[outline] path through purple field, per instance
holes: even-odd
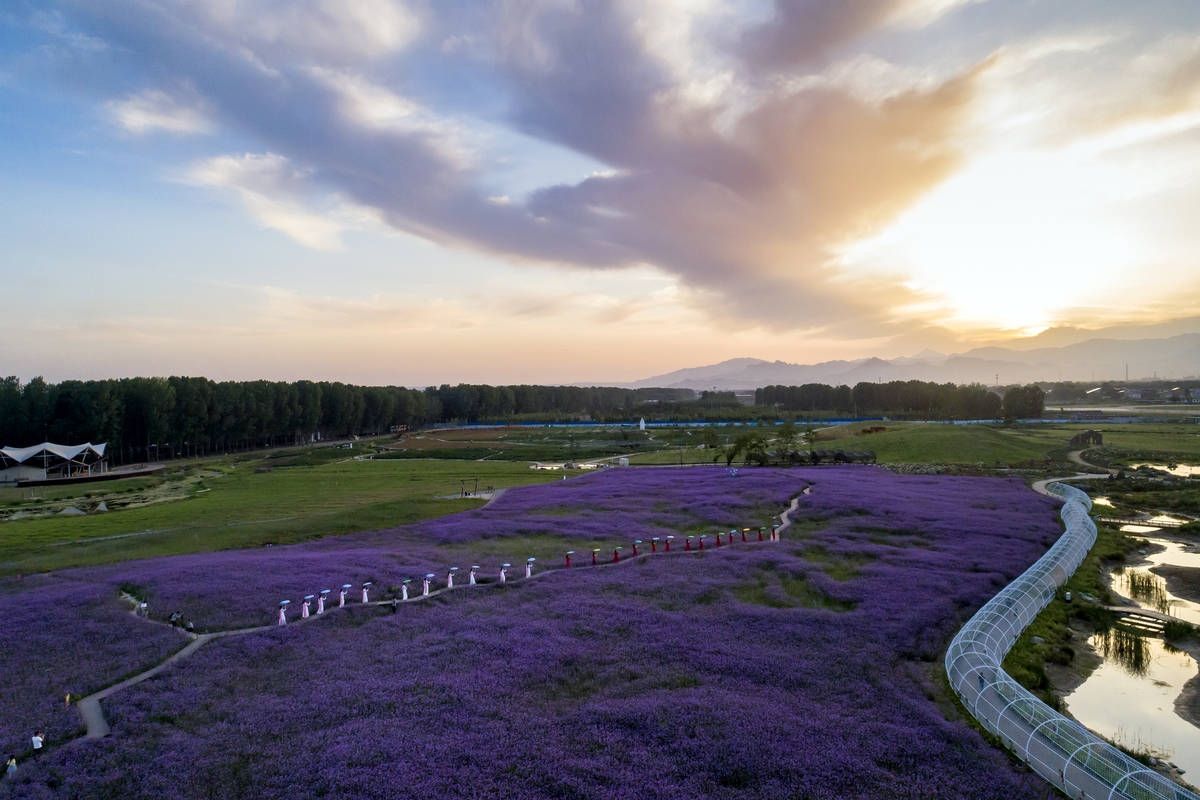
[[[168,672],[105,701],[113,736],[54,751],[22,773],[11,791],[17,797],[462,797],[1029,798],[1050,796],[1047,786],[1016,768],[961,721],[948,721],[933,697],[943,696],[936,659],[961,621],[1038,557],[1059,534],[1054,504],[1015,481],[895,475],[868,467],[745,471],[735,479],[716,469],[625,470],[511,492],[491,507],[401,529],[281,548],[221,553],[74,571],[73,579],[110,587],[134,572],[151,593],[234,624],[263,592],[298,597],[342,576],[371,575],[381,584],[446,564],[445,553],[519,551],[524,538],[560,540],[560,550],[618,529],[632,540],[709,523],[713,529],[760,522],[764,507],[779,511],[808,483],[786,542],[728,547],[601,570],[562,570],[535,581],[466,589],[398,610],[360,607],[312,624],[213,642]]]

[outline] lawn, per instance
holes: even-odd
[[[1083,430],[1101,430],[1106,445],[1121,449],[1174,453],[1181,459],[1192,458],[1200,459],[1200,426],[1186,423],[1114,424],[1049,423],[1004,425],[998,424],[949,425],[902,422],[857,423],[820,431],[814,449],[874,450],[880,463],[1017,463],[1029,460],[1062,459],[1071,448],[1069,439]],[[877,426],[885,427],[887,431],[859,436],[861,430]]]
[[[138,558],[297,542],[332,535],[393,527],[476,507],[485,501],[473,499],[435,499],[461,493],[461,479],[469,479],[467,487],[499,488],[561,480],[565,473],[533,470],[521,463],[459,463],[440,461],[339,461],[317,466],[276,467],[273,459],[228,465],[184,468],[173,479],[188,485],[182,500],[77,517],[58,516],[13,521],[0,525],[0,574],[18,574]],[[88,484],[88,492],[100,492],[107,484]],[[269,465],[270,472],[255,471]]]

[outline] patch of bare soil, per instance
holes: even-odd
[[[1160,565],[1149,570],[1161,576],[1165,579],[1168,591],[1176,596],[1194,603],[1200,603],[1200,568],[1174,565]]]
[[[1094,631],[1078,622],[1070,627],[1073,635],[1070,645],[1075,652],[1074,657],[1068,665],[1060,665],[1046,662],[1045,671],[1054,695],[1061,699],[1065,698],[1077,689],[1104,660],[1090,644],[1089,640]]]

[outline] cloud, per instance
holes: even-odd
[[[378,211],[339,200],[335,196],[323,198],[326,208],[320,211],[311,208],[317,200],[309,181],[309,174],[293,167],[285,157],[272,153],[215,157],[193,165],[183,180],[193,185],[229,189],[237,193],[249,214],[265,227],[280,231],[302,245],[320,250],[339,250],[342,246],[341,235],[345,230],[380,228]]]
[[[311,248],[337,249],[345,231],[385,226],[446,245],[471,248],[513,262],[610,271],[648,264],[680,280],[688,302],[729,324],[867,337],[894,335],[921,325],[938,298],[901,269],[850,274],[841,256],[849,243],[874,237],[971,162],[981,141],[997,141],[1019,126],[1026,142],[1054,127],[1075,140],[1089,112],[1102,132],[1148,118],[1174,118],[1194,105],[1200,72],[1194,41],[1178,34],[1165,56],[1144,38],[1116,36],[1109,26],[1067,20],[1046,33],[1022,34],[1015,18],[960,46],[951,29],[960,17],[1010,13],[999,6],[963,0],[779,0],[759,4],[720,0],[558,0],[405,4],[383,0],[271,2],[81,0],[67,3],[69,24],[119,53],[143,85],[186,86],[192,101],[149,90],[109,105],[127,130],[183,130],[202,124],[243,141],[248,154],[203,157],[189,172],[189,182],[233,192],[257,221]],[[584,155],[607,169],[527,193],[502,185],[505,166],[490,147],[497,128],[525,137],[527,159],[539,159],[538,144]],[[1101,98],[1071,89],[1098,63],[1112,75],[1137,73]],[[614,321],[639,306],[594,308]],[[536,315],[545,297],[523,305]]]
[[[393,0],[198,0],[188,5],[191,19],[220,41],[239,43],[266,58],[276,55],[322,59],[355,60],[378,57],[402,49],[417,36],[421,27],[419,16],[404,3]]]
[[[164,130],[172,133],[187,134],[209,133],[212,129],[211,121],[202,109],[180,103],[175,98],[159,90],[148,89],[136,94],[127,96],[124,100],[108,102],[105,107],[115,121],[129,132],[140,135],[157,130]]]

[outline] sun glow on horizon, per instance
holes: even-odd
[[[951,327],[993,326],[1014,331],[1038,331],[1059,322],[1062,310],[1095,300],[1093,287],[1109,284],[1110,279],[1138,264],[1138,248],[1132,232],[1110,216],[1106,207],[1139,190],[1120,169],[1050,153],[1021,153],[984,156],[932,192],[881,234],[848,247],[842,262],[853,271],[899,273],[906,276],[905,285],[927,301],[910,311],[937,314],[939,321]]]

